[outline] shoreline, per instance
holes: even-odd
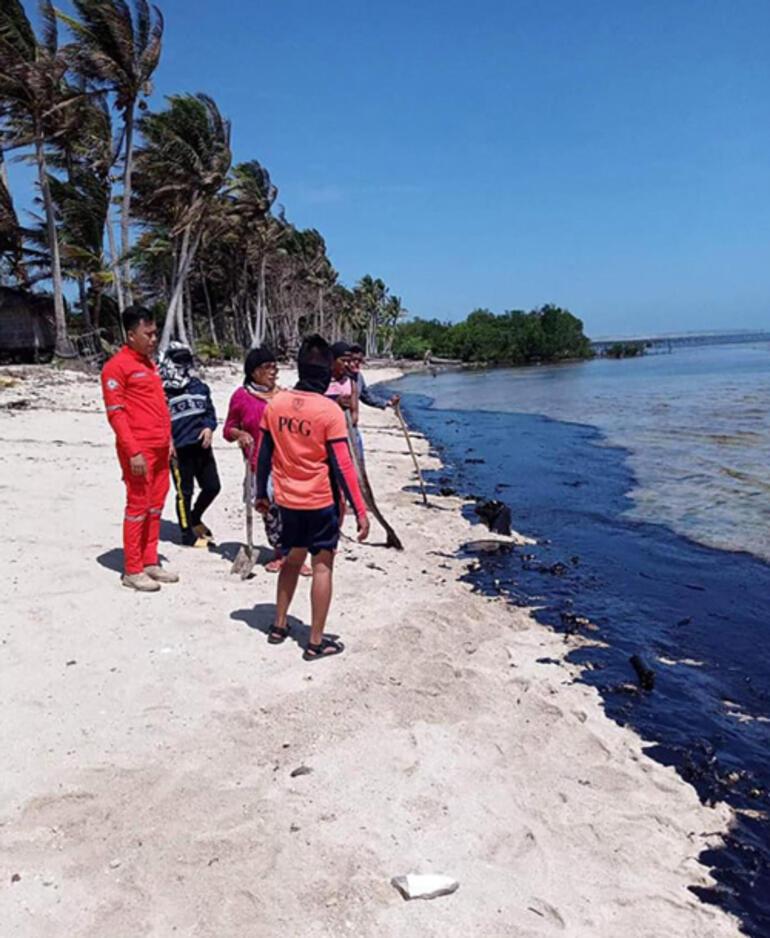
[[[550,667],[537,659],[564,659],[563,638],[542,628],[527,612],[476,594],[461,579],[468,561],[456,555],[463,542],[490,535],[461,516],[462,500],[432,496],[433,511],[420,506],[410,458],[392,414],[362,409],[369,472],[380,506],[405,542],[404,555],[380,548],[377,525],[368,546],[342,541],[332,621],[349,647],[337,661],[305,666],[294,643],[273,650],[264,641],[276,581],[261,570],[246,584],[230,578],[227,556],[241,540],[240,457],[217,436],[217,455],[225,490],[210,512],[223,557],[172,545],[171,499],[166,506],[162,547],[184,578],[180,586],[144,598],[119,589],[117,572],[122,489],[95,378],[58,373],[48,388],[22,389],[41,404],[22,411],[0,411],[0,482],[11,506],[11,535],[0,548],[11,589],[2,630],[7,765],[0,804],[0,847],[5,869],[22,877],[0,898],[0,914],[15,936],[192,935],[544,935],[559,932],[596,938],[661,934],[714,938],[741,933],[734,918],[695,899],[687,887],[714,884],[706,868],[694,859],[728,828],[732,816],[724,805],[706,809],[679,776],[645,756],[640,738],[605,717],[597,691],[572,681],[576,666]],[[428,903],[405,903],[388,883],[391,877],[417,871],[444,873],[460,880],[458,894]],[[208,373],[221,421],[238,369],[212,369]],[[424,436],[415,435],[424,468],[441,469]],[[307,605],[300,589],[295,614],[306,617]],[[395,379],[372,368],[372,384]],[[290,778],[304,764],[313,774]]]
[[[531,613],[538,622],[562,635],[570,661],[582,667],[582,680],[599,690],[607,716],[640,734],[653,758],[674,767],[705,804],[725,803],[736,817],[724,844],[704,857],[719,884],[703,898],[739,916],[748,934],[764,935],[767,918],[767,777],[765,760],[768,717],[764,660],[751,652],[765,624],[764,601],[770,582],[767,565],[760,557],[729,552],[700,543],[664,525],[627,517],[636,481],[624,448],[606,445],[606,437],[598,428],[536,413],[454,409],[445,388],[430,381],[410,382],[405,390],[405,410],[438,446],[447,468],[439,483],[505,500],[535,546],[509,556],[484,558],[480,568],[468,574],[486,596],[504,594],[514,605],[539,607]],[[640,655],[658,674],[654,694],[641,693],[630,659]],[[470,470],[463,462],[468,453],[481,458]],[[584,646],[575,643],[581,634],[597,641]]]

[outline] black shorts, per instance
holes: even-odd
[[[337,506],[333,505],[326,508],[314,510],[303,510],[280,507],[281,523],[280,545],[284,554],[295,548],[307,549],[313,556],[324,550],[333,551],[337,549],[340,533],[339,515]]]

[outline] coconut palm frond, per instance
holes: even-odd
[[[78,39],[75,65],[79,72],[87,79],[111,88],[116,94],[116,106],[122,110],[131,106],[145,90],[160,60],[164,27],[163,16],[158,8],[150,5],[144,0],[135,0],[135,15],[126,0],[74,0],[77,18],[58,13]]]
[[[3,56],[11,51],[19,59],[23,61],[30,61],[34,57],[37,41],[33,30],[20,0],[3,0],[2,7],[2,16],[0,16],[0,45]]]
[[[137,210],[140,216],[149,219],[164,218],[170,227],[187,224],[190,212],[196,212],[203,202],[209,203],[225,183],[231,160],[229,121],[223,118],[215,102],[207,95],[179,95],[168,98],[169,107],[164,111],[145,115],[139,122],[145,145],[137,150],[135,183]]]
[[[41,44],[46,50],[50,56],[54,56],[57,52],[59,47],[58,36],[58,27],[56,14],[51,0],[40,0],[39,7],[39,12],[42,26],[41,35]]]

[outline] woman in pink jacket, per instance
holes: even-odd
[[[269,402],[280,390],[277,385],[278,365],[274,353],[267,347],[251,349],[244,363],[244,384],[234,392],[230,401],[229,408],[223,431],[224,439],[238,444],[254,470],[256,469],[256,452],[261,420]],[[280,546],[280,517],[276,505],[272,504],[265,518],[265,528],[268,541],[275,552],[275,558],[264,567],[268,572],[279,572],[283,562],[283,556]],[[311,575],[308,568],[302,575]]]

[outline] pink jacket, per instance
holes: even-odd
[[[244,386],[235,391],[230,400],[229,408],[223,431],[224,438],[230,442],[234,441],[234,430],[244,431],[250,434],[255,441],[255,445],[251,457],[252,468],[256,468],[256,451],[262,417],[267,407],[267,402],[250,393]]]

